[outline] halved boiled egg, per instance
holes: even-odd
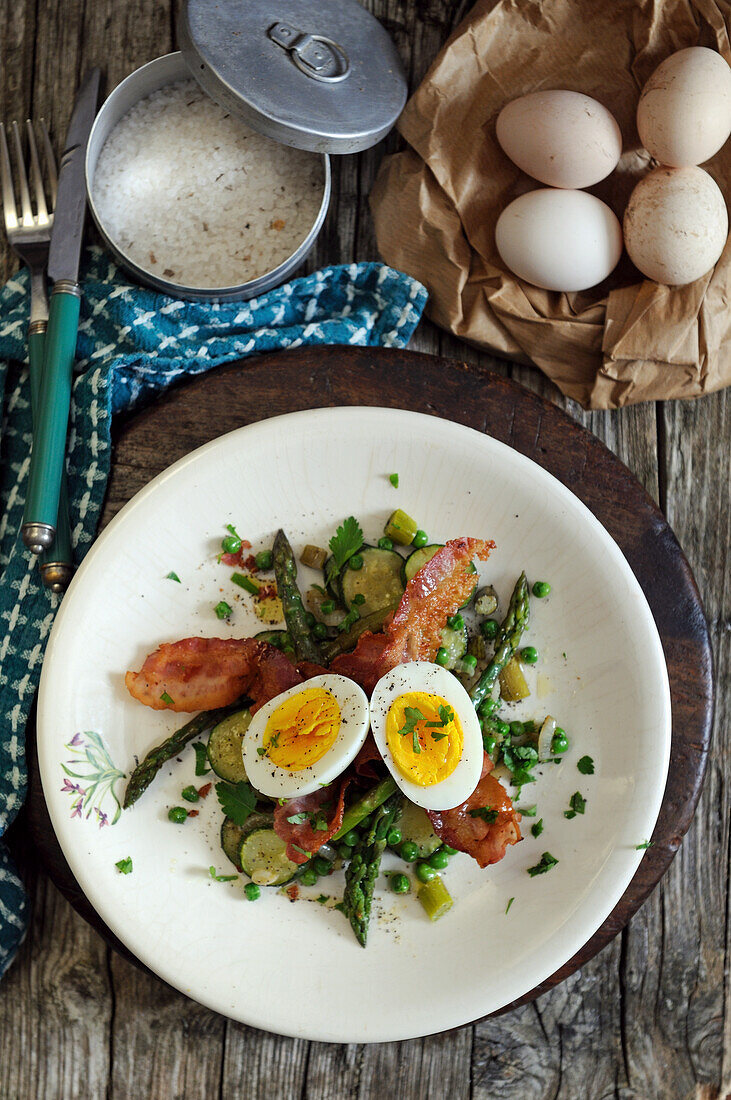
[[[369,709],[367,697],[360,686],[348,678],[333,674],[325,674],[308,680],[274,697],[255,714],[243,740],[244,767],[251,784],[261,793],[272,797],[289,798],[310,793],[334,780],[353,760],[365,741],[369,724]]]
[[[438,665],[422,661],[399,664],[377,682],[370,703],[371,727],[376,744],[397,785],[412,802],[426,809],[437,810],[452,808],[464,802],[473,792],[480,778],[483,761],[483,747],[479,721],[473,704],[464,688],[450,672]]]

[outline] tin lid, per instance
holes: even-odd
[[[179,45],[191,72],[208,95],[256,130],[288,145],[319,152],[352,153],[372,146],[391,130],[405,103],[407,92],[406,78],[394,44],[380,23],[355,0],[184,0],[178,28]]]

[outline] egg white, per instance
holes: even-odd
[[[244,766],[249,780],[256,790],[269,797],[290,798],[311,793],[336,779],[353,760],[365,741],[369,726],[369,707],[367,697],[360,686],[348,678],[333,674],[325,674],[307,680],[281,693],[265,704],[253,717],[242,744]],[[263,737],[269,717],[287,699],[306,690],[319,687],[330,691],[340,708],[341,722],[334,744],[320,760],[302,770],[292,771],[279,767],[266,756],[260,756],[256,750],[263,745]]]
[[[378,681],[370,700],[371,727],[376,744],[397,785],[410,801],[428,810],[441,810],[458,806],[472,794],[480,778],[483,761],[483,746],[479,721],[473,704],[466,690],[452,674],[444,668],[430,662],[416,661],[398,665]],[[413,691],[426,692],[440,696],[446,700],[460,720],[464,736],[462,756],[452,774],[440,782],[426,787],[414,783],[401,772],[387,744],[386,721],[391,704],[401,695]]]

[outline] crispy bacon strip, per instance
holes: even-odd
[[[489,756],[485,753],[482,776],[474,791],[464,803],[452,809],[440,811],[427,811],[435,832],[449,846],[467,853],[475,859],[481,868],[500,861],[504,856],[508,845],[512,845],[521,840],[519,824],[521,817],[515,810],[507,793],[498,780],[490,774],[493,764]],[[471,816],[469,811],[484,808],[496,810],[498,814],[497,820],[491,824],[483,818]]]
[[[253,700],[252,712],[277,694],[301,682],[303,678],[281,651],[265,642],[252,639],[187,638],[171,643],[165,643],[147,657],[140,672],[127,671],[124,682],[134,698],[153,709],[189,712],[210,710],[231,704],[244,694]]]
[[[274,814],[274,829],[278,836],[287,842],[286,854],[291,861],[298,864],[304,863],[324,845],[339,829],[343,820],[345,792],[350,780],[345,777],[310,794],[294,798],[276,807]],[[326,828],[315,830],[313,826],[319,811],[323,811]],[[298,823],[287,820],[304,813],[308,815],[306,820]]]
[[[357,681],[370,694],[379,679],[398,664],[418,660],[433,661],[440,644],[440,633],[450,615],[454,614],[470,595],[475,582],[474,575],[466,572],[467,565],[475,559],[485,560],[496,544],[492,541],[462,537],[449,542],[420,569],[408,584],[391,621],[387,622],[382,636],[366,632],[359,639],[355,651],[335,657],[330,668]]]

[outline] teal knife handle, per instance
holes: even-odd
[[[50,302],[48,326],[45,341],[44,362],[34,432],[23,524],[42,524],[55,530],[59,506],[61,484],[64,465],[74,357],[77,337],[80,306],[80,289],[78,284],[64,280],[55,285]]]
[[[55,536],[52,548],[41,555],[40,566],[44,583],[58,591],[59,582],[63,581],[60,587],[65,588],[71,577],[73,559],[68,504],[68,495],[66,473],[64,463]],[[47,324],[46,320],[31,321],[28,338],[31,397],[34,420],[37,420],[39,405],[41,398],[41,382],[44,365],[45,344]]]

